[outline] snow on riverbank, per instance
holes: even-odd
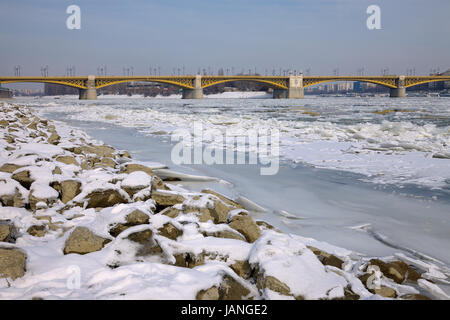
[[[72,128],[35,117],[29,109],[3,103],[0,124],[1,137],[0,145],[0,299],[249,299],[380,299],[384,297],[410,299],[426,298],[422,294],[435,298],[449,298],[433,282],[448,283],[448,269],[401,255],[376,260],[329,244],[298,236],[280,233],[265,222],[253,220],[247,211],[234,201],[212,191],[190,192],[177,185],[162,181],[149,167],[133,161],[128,152],[113,149]],[[373,289],[366,269],[376,266],[383,272],[375,274],[380,284]]]

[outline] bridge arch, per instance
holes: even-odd
[[[202,78],[202,87],[203,89],[217,85],[232,82],[239,82],[243,81],[260,83],[265,84],[270,86],[268,87],[279,89],[283,89],[287,90],[288,88],[286,81],[286,79],[263,79],[251,77],[242,76],[240,77],[228,77],[221,79],[217,79],[217,77],[208,79],[208,77]]]
[[[86,87],[84,79],[76,80],[68,80],[48,79],[12,79],[10,80],[0,81],[0,83],[4,84],[13,83],[48,83],[62,85],[75,88],[81,89],[85,89],[88,87]]]
[[[305,77],[303,81],[303,86],[304,88],[328,82],[340,82],[344,81],[349,82],[362,82],[371,83],[383,86],[389,88],[397,88],[396,83],[396,78],[390,78],[386,79],[385,77],[380,77],[380,79],[375,78],[371,79],[362,78],[354,77],[338,77],[334,78],[330,77],[322,78],[316,77],[318,78],[313,78]]]

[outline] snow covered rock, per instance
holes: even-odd
[[[155,201],[158,206],[166,207],[169,206],[174,206],[172,205],[183,203],[185,199],[183,196],[178,193],[169,191],[157,190],[159,191],[156,191],[152,192],[151,198]]]
[[[49,141],[47,142],[53,145],[55,145],[59,144],[59,142],[61,138],[56,132],[53,132],[50,136],[47,141]]]
[[[128,174],[126,178],[122,181],[121,185],[122,189],[126,191],[132,198],[134,194],[135,194],[141,190],[151,186],[152,182],[152,177],[150,176],[146,173],[142,171],[135,171],[129,174]]]
[[[308,247],[319,259],[322,263],[324,265],[330,265],[338,268],[342,268],[342,264],[345,262],[343,260],[339,258],[334,255],[328,253],[313,247],[308,246]]]
[[[104,190],[93,191],[87,195],[88,200],[87,208],[102,208],[111,207],[117,204],[122,203],[127,203],[128,201],[120,191],[116,189],[108,189]]]
[[[12,229],[10,225],[8,224],[6,224],[0,223],[0,242],[6,241],[8,237],[9,237],[11,233],[11,229]]]
[[[393,280],[397,283],[400,284],[407,280],[415,282],[420,278],[420,274],[404,262],[399,260],[390,262],[386,262],[379,259],[374,259],[370,260],[370,265],[373,265],[379,267],[381,272],[387,277]]]
[[[229,222],[229,226],[237,231],[243,235],[249,243],[253,243],[255,241],[261,236],[261,232],[259,228],[253,219],[247,214],[242,212],[242,213],[233,216]]]
[[[14,280],[21,277],[25,274],[26,262],[27,257],[25,253],[19,250],[6,248],[0,248],[0,278],[11,278]]]
[[[59,184],[59,188],[61,195],[61,201],[65,204],[67,203],[77,196],[81,191],[81,182],[80,182],[76,180],[65,180],[60,183]]]
[[[184,233],[183,232],[183,231],[174,226],[172,223],[169,222],[165,224],[160,228],[158,230],[159,234],[170,239],[175,240]]]
[[[35,237],[43,237],[46,235],[47,231],[47,229],[45,225],[33,225],[27,229],[27,233]]]
[[[131,163],[133,164],[125,164],[122,169],[121,172],[122,173],[127,173],[129,174],[136,171],[141,171],[146,173],[150,176],[154,176],[154,175],[153,171],[149,168],[143,165],[139,164]]]
[[[228,198],[221,194],[209,189],[205,189],[200,192],[202,193],[211,194],[217,197],[228,205],[236,208],[243,209],[243,208],[241,205],[234,201]]]
[[[148,224],[149,222],[149,216],[141,211],[139,210],[134,210],[134,211],[127,215],[126,218],[126,223],[119,223],[115,225],[111,228],[109,232],[113,237],[117,237],[120,233],[131,227],[144,224]]]
[[[80,254],[86,254],[97,251],[101,250],[110,240],[96,235],[89,230],[88,228],[84,227],[76,227],[74,231],[70,235],[66,241],[64,249],[64,254],[69,254],[73,253]]]
[[[75,157],[71,156],[60,156],[56,158],[56,161],[59,162],[63,163],[67,165],[71,165],[79,166],[79,164]]]
[[[28,199],[28,190],[27,190],[15,180],[10,179],[6,178],[4,179],[0,179],[0,202],[3,206],[7,206],[22,207],[28,202],[27,197]]]
[[[31,210],[35,210],[46,206],[50,206],[58,200],[59,194],[56,190],[49,186],[45,184],[41,183],[33,183],[31,187],[29,198],[29,202]]]
[[[9,163],[4,163],[0,168],[0,172],[12,173],[17,170],[23,167],[24,166],[20,165]]]
[[[32,178],[29,170],[20,170],[20,171],[13,174],[12,177],[12,178],[20,183],[24,188],[29,189],[30,189],[31,184],[34,182],[34,179]]]

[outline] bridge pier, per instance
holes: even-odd
[[[400,77],[396,79],[396,84],[397,88],[391,88],[390,91],[390,97],[393,98],[405,98],[406,96],[405,77],[406,76],[398,76]]]
[[[203,97],[203,90],[201,82],[201,75],[196,75],[195,79],[194,80],[194,87],[193,89],[183,88],[182,93],[182,99],[202,99]]]
[[[82,100],[95,100],[97,99],[97,95],[95,83],[95,76],[91,75],[89,77],[88,75],[88,80],[86,81],[86,85],[87,89],[79,89],[79,99]]]
[[[301,76],[289,76],[288,83],[288,89],[279,89],[275,88],[273,91],[273,98],[276,99],[300,99],[304,98],[303,75],[299,75]]]

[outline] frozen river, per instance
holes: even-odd
[[[123,98],[100,98],[96,101],[79,101],[75,97],[31,99],[16,99],[34,106],[48,118],[64,121],[117,148],[129,150],[135,159],[163,163],[175,170],[194,174],[218,177],[224,181],[203,183],[183,183],[191,189],[202,189],[206,185],[235,198],[242,196],[265,208],[267,212],[254,212],[255,218],[267,221],[284,231],[314,238],[370,255],[387,255],[402,251],[426,259],[436,259],[450,266],[450,98],[410,98],[404,99],[376,98],[308,97],[300,100],[244,99],[207,99],[191,101],[177,99]],[[281,166],[277,175],[261,176],[258,165],[200,165],[178,166],[172,163],[170,155],[173,145],[170,140],[170,134],[173,130],[181,128],[191,131],[193,122],[201,122],[205,128],[233,131],[237,136],[250,129],[280,129]]]

